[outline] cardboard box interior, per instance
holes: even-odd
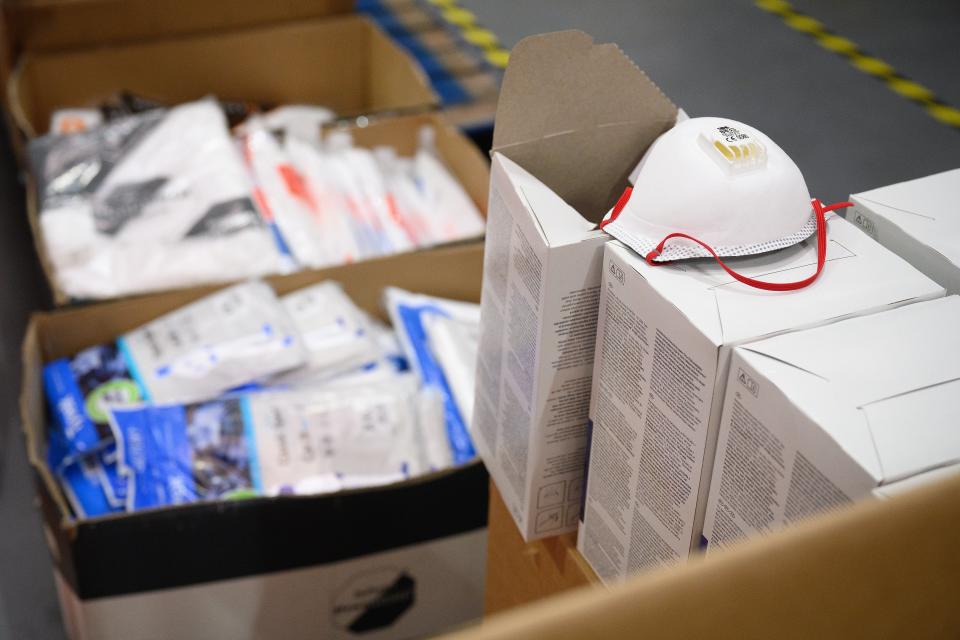
[[[140,535],[162,537],[162,533],[189,538],[193,545],[206,545],[203,527],[246,526],[255,526],[260,535],[258,522],[270,521],[270,514],[255,513],[260,507],[275,511],[274,517],[309,517],[311,503],[331,510],[355,494],[401,493],[409,486],[449,477],[470,495],[479,487],[486,494],[486,476],[479,462],[382,488],[344,492],[337,494],[197,504],[128,514],[112,515],[79,522],[72,520],[60,489],[45,463],[47,413],[42,380],[42,364],[56,358],[67,356],[89,346],[107,342],[149,320],[198,298],[213,288],[174,292],[33,315],[23,343],[23,384],[21,392],[21,412],[29,460],[33,470],[48,532],[53,538],[51,553],[62,574],[72,583],[104,571],[102,553],[119,557],[129,553],[133,563],[151,562],[122,543],[125,537]],[[471,301],[479,301],[483,247],[475,243],[389,257],[331,269],[268,279],[279,295],[325,279],[337,280],[359,306],[385,320],[381,304],[382,288],[391,285],[438,296]],[[272,547],[256,552],[262,556],[293,552]],[[215,524],[210,524],[210,512],[216,512]],[[157,541],[159,548],[169,543]],[[217,554],[213,547],[206,553]]]
[[[582,586],[599,583],[599,578],[576,549],[576,533],[572,532],[528,542],[524,541],[501,495],[491,479],[490,488],[488,531],[489,537],[486,571],[485,615],[489,616]]]
[[[251,26],[349,13],[353,7],[352,0],[275,0],[269,3],[258,0],[141,0],[6,0],[3,7],[11,45],[20,50],[38,51],[123,42],[133,42],[172,36],[233,29]]]
[[[366,127],[351,126],[346,129],[352,133],[355,144],[368,148],[383,145],[394,146],[401,155],[412,155],[417,148],[419,131],[424,126],[429,125],[434,127],[436,148],[445,165],[462,185],[482,215],[486,216],[489,178],[489,162],[469,139],[434,112],[375,120]],[[36,249],[56,304],[64,305],[71,301],[69,297],[57,287],[52,266],[48,258],[41,236],[35,190],[32,181],[28,176],[27,185],[27,209]],[[314,271],[308,270],[289,276],[292,280],[302,282],[312,281]],[[217,287],[201,287],[197,289],[209,291]]]
[[[72,51],[25,53],[7,83],[9,107],[20,131],[28,137],[46,132],[52,112],[59,108],[92,105],[122,90],[174,105],[213,94],[222,99],[280,104],[303,103],[323,105],[342,115],[425,108],[436,104],[436,97],[420,67],[369,20],[358,16],[345,16],[322,20],[309,20],[287,25],[259,27],[214,34]]]
[[[549,638],[553,640],[634,638],[648,635],[664,638],[956,637],[960,632],[960,555],[956,548],[955,532],[960,521],[960,476],[884,501],[870,501],[802,523],[795,527],[677,567],[643,574],[616,588],[584,588],[488,619],[480,627],[447,637],[451,640],[495,640],[511,638]]]

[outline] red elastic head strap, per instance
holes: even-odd
[[[606,219],[600,222],[599,227],[601,229],[612,222],[617,219],[617,218],[625,207],[632,194],[632,186],[627,186],[621,195],[612,210],[610,216]]]
[[[650,252],[645,257],[647,263],[653,266],[669,264],[669,262],[655,262],[655,258],[661,254],[666,243],[673,238],[682,238],[695,242],[709,252],[721,267],[732,277],[742,283],[755,288],[770,291],[790,291],[803,288],[813,283],[821,273],[826,260],[827,237],[825,213],[854,205],[849,202],[842,202],[824,206],[818,199],[813,199],[812,204],[815,210],[817,229],[817,269],[811,276],[799,281],[783,283],[773,283],[758,280],[741,275],[726,265],[712,248],[704,242],[687,234],[678,232],[669,234]]]

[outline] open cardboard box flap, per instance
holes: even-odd
[[[889,500],[867,501],[839,511],[829,512],[772,535],[752,540],[682,565],[641,574],[614,588],[583,588],[484,620],[482,625],[444,638],[451,640],[505,640],[515,638],[550,638],[554,640],[580,640],[586,638],[624,639],[648,636],[662,639],[713,638],[809,638],[956,637],[960,627],[960,555],[956,549],[956,531],[960,516],[960,474]]]
[[[653,141],[675,123],[678,109],[648,77],[615,44],[595,44],[590,36],[580,31],[564,31],[525,38],[514,47],[503,81],[497,109],[492,151],[503,154],[534,175],[586,218],[597,224],[620,195],[630,172]]]

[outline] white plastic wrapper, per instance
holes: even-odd
[[[240,139],[250,171],[256,184],[256,191],[259,203],[267,218],[274,222],[291,254],[298,264],[314,268],[321,268],[338,264],[347,261],[337,259],[331,240],[324,233],[323,222],[326,218],[297,168],[293,166],[286,152],[272,132],[267,129],[261,121],[252,118],[247,127],[248,133]]]
[[[343,192],[337,185],[337,174],[330,160],[317,143],[293,136],[285,139],[285,148],[292,164],[302,177],[312,200],[316,205],[316,214],[300,232],[313,239],[316,249],[304,249],[305,256],[314,255],[313,251],[318,251],[322,258],[302,258],[303,265],[318,266],[317,259],[323,264],[344,264],[376,255],[372,246],[365,246],[365,226],[358,211],[353,211]]]
[[[230,389],[303,365],[308,357],[295,323],[267,283],[252,281],[227,288],[159,318],[123,336],[118,343],[148,401],[156,403],[180,402],[185,403],[211,398]]]
[[[390,287],[385,290],[385,302],[395,330],[411,368],[421,380],[425,388],[433,390],[442,397],[447,437],[454,464],[461,464],[474,458],[475,451],[468,427],[467,408],[458,403],[450,378],[463,378],[469,365],[462,361],[470,355],[459,357],[450,353],[444,360],[458,362],[448,373],[434,349],[440,345],[431,344],[428,326],[434,316],[445,318],[456,324],[464,324],[463,335],[479,333],[480,305],[407,292],[401,289]],[[471,386],[460,390],[461,395],[468,392]],[[461,379],[456,384],[465,384]]]
[[[420,133],[421,140],[420,146],[414,158],[413,176],[421,202],[419,207],[423,211],[431,233],[430,245],[476,237],[482,235],[485,229],[485,221],[465,190],[444,165],[434,149],[434,129],[425,126]]]
[[[53,112],[50,123],[49,132],[57,134],[66,134],[77,133],[98,127],[103,123],[103,116],[99,110],[90,108],[73,108],[71,109],[59,109]]]
[[[288,132],[281,144],[261,117],[246,123],[241,141],[267,216],[274,220],[293,257],[300,265],[319,268],[483,235],[484,219],[463,188],[441,162],[434,149],[432,127],[423,128],[419,150],[411,157],[399,157],[393,148],[383,147],[372,150],[355,146],[349,133],[338,131],[330,133],[322,143],[313,136]]]
[[[319,140],[321,127],[335,118],[334,112],[326,108],[312,105],[295,104],[280,106],[248,120],[238,126],[235,131],[241,135],[245,135],[260,127],[279,132],[286,136],[294,137],[305,140]],[[255,118],[258,122],[254,123]]]
[[[301,289],[282,297],[281,302],[291,317],[302,339],[307,352],[307,360],[304,366],[275,378],[276,383],[302,383],[310,381],[327,381],[339,375],[348,373],[375,362],[383,355],[367,316],[349,298],[338,283],[327,281]]]
[[[312,493],[396,482],[426,471],[418,413],[416,381],[410,374],[384,384],[328,390],[251,397],[249,416],[254,425],[256,454],[260,469],[261,490],[268,495],[283,493],[288,487],[295,493]],[[305,438],[317,456],[291,455],[284,448]]]
[[[209,99],[119,119],[87,131],[66,135],[48,135],[31,142],[29,150],[37,182],[41,233],[59,288],[72,298],[103,298],[224,281],[273,273],[281,268],[280,255],[273,237],[252,200],[250,180],[227,130],[225,117],[217,103]]]
[[[475,393],[476,365],[479,347],[480,324],[478,319],[472,315],[467,319],[438,314],[425,314],[422,319],[429,347],[441,368],[465,423],[472,435],[472,421]]]

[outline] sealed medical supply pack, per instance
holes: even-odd
[[[480,305],[411,293],[391,286],[385,290],[385,303],[401,345],[408,361],[426,388],[435,392],[442,398],[446,428],[446,438],[452,451],[452,459],[455,464],[461,464],[469,461],[476,455],[467,420],[463,414],[464,406],[458,403],[450,382],[450,375],[463,376],[463,368],[472,368],[471,363],[459,361],[454,370],[445,369],[439,356],[436,344],[431,343],[427,327],[433,318],[443,318],[457,325],[465,327],[464,331],[476,333],[479,323]]]
[[[67,296],[80,299],[103,298],[259,276],[278,272],[283,265],[273,237],[253,202],[248,176],[228,131],[223,113],[215,100],[207,99],[166,110],[158,109],[127,117],[75,134],[51,134],[31,141],[29,147],[39,206],[39,229],[56,284]]]
[[[371,149],[355,144],[349,131],[331,131],[322,142],[318,131],[311,136],[289,131],[281,143],[261,117],[250,122],[239,139],[256,185],[257,200],[269,219],[274,222],[296,261],[303,266],[317,268],[477,237],[483,233],[484,219],[462,186],[441,161],[436,149],[434,126],[426,125],[420,129],[418,148],[412,157],[400,156],[393,147],[378,145]]]
[[[815,514],[879,494],[884,495],[901,483],[916,485],[956,471],[960,458],[960,361],[955,356],[960,353],[960,297],[954,296],[759,341],[733,349],[720,426],[703,534],[710,550],[725,547],[747,536],[765,534]]]
[[[147,401],[155,403],[190,402],[212,398],[235,387],[259,381],[273,374],[300,366],[306,359],[305,349],[294,322],[268,285],[258,280],[229,287],[170,313],[124,335],[115,342],[90,347],[69,358],[60,358],[45,365],[43,375],[46,393],[54,418],[54,427],[61,430],[67,442],[65,457],[91,452],[109,443],[107,406],[129,404]]]
[[[654,140],[675,124],[679,110],[614,44],[595,44],[584,32],[570,31],[526,38],[515,47],[500,92],[494,133],[473,428],[476,445],[525,541],[575,530],[578,517],[587,437],[586,420],[590,392],[603,247],[610,237],[596,227],[619,197],[628,175]]]
[[[316,382],[323,382],[373,363],[386,355],[375,332],[382,329],[374,326],[375,321],[353,303],[338,283],[326,281],[297,290],[282,297],[281,303],[291,318],[302,340],[307,353],[307,361],[303,366],[271,378],[273,384]]]
[[[415,379],[409,374],[386,383],[325,389],[252,393],[190,405],[165,405],[111,408],[110,419],[117,443],[122,473],[132,478],[126,506],[128,511],[206,500],[240,498],[255,495],[307,494],[396,482],[424,472],[426,468]]]
[[[702,546],[702,527],[733,347],[767,337],[800,330],[944,296],[944,289],[834,213],[826,215],[826,246],[822,247],[816,237],[777,251],[729,260],[744,277],[772,283],[792,283],[817,271],[821,255],[826,265],[815,284],[791,291],[762,291],[737,280],[715,261],[684,261],[656,266],[616,241],[605,249],[590,412],[590,444],[584,515],[578,538],[578,548],[604,582],[620,581],[631,573],[662,564],[684,560]]]

